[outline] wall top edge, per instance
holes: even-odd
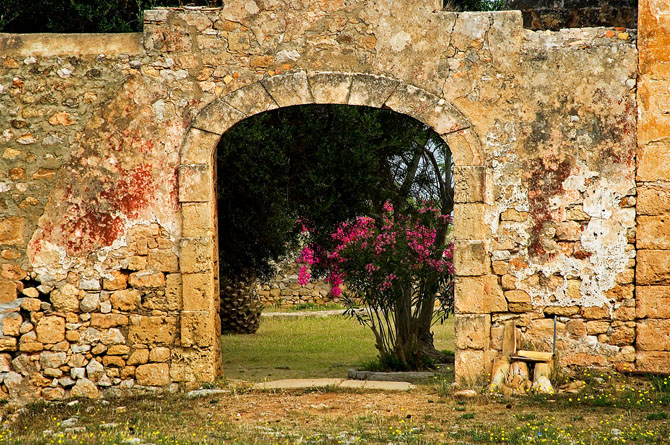
[[[97,55],[101,54],[110,55],[128,54],[129,55],[140,54],[144,52],[142,41],[143,33],[124,33],[114,34],[108,33],[84,34],[55,34],[47,33],[25,34],[16,34],[0,33],[0,53],[9,56],[50,56]]]

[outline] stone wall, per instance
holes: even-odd
[[[499,349],[503,324],[514,319],[522,343],[545,351],[551,348],[553,317],[558,316],[558,349],[563,370],[574,366],[668,368],[666,341],[649,346],[645,334],[666,335],[668,317],[661,308],[668,276],[662,245],[644,245],[642,224],[662,234],[663,194],[643,194],[648,187],[663,191],[665,165],[644,159],[663,159],[664,109],[640,88],[640,135],[636,131],[636,33],[603,28],[535,32],[523,29],[520,12],[450,13],[418,0],[290,1],[229,1],[223,9],[161,9],[146,12],[143,35],[1,35],[0,56],[0,299],[2,318],[0,389],[12,399],[68,397],[129,388],[195,386],[221,374],[218,310],[217,218],[214,195],[215,173],[212,161],[220,135],[244,118],[277,107],[314,103],[339,103],[388,108],[427,123],[448,142],[455,160],[456,378],[472,378],[486,372]],[[641,86],[662,89],[663,63],[646,64]],[[640,34],[651,48],[662,48],[662,34],[654,34],[654,20]],[[636,282],[653,296],[637,300]],[[656,126],[647,132],[644,119]]]
[[[320,305],[332,302],[333,298],[331,292],[332,286],[323,280],[311,279],[306,285],[300,285],[298,279],[301,266],[296,263],[298,255],[294,255],[278,264],[277,273],[267,282],[259,285],[259,295],[264,306],[290,307],[308,303]]]
[[[640,3],[639,40],[638,126],[637,179],[638,194],[637,199],[638,226],[636,244],[638,251],[636,274],[636,308],[637,330],[636,347],[637,351],[636,368],[643,371],[666,372],[670,369],[670,53],[668,49],[670,42],[670,18],[667,1],[646,0]]]
[[[522,11],[524,27],[535,30],[589,27],[599,27],[603,26],[627,28],[637,28],[637,1],[623,0],[508,0],[504,6],[508,9],[517,9]]]

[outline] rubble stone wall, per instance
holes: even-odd
[[[265,306],[288,307],[297,306],[303,304],[310,304],[320,305],[332,302],[334,299],[331,293],[332,286],[323,279],[311,279],[307,284],[301,285],[298,278],[301,265],[297,263],[298,255],[292,255],[277,265],[277,272],[269,281],[259,284],[258,290],[261,301]]]
[[[241,120],[272,108],[323,102],[387,108],[429,124],[450,146],[455,160],[456,378],[472,378],[486,372],[501,347],[502,325],[514,319],[521,345],[550,351],[554,316],[558,317],[558,345],[561,367],[594,366],[610,369],[644,363],[645,332],[665,333],[668,317],[660,304],[669,272],[656,262],[651,283],[641,283],[642,261],[636,262],[636,249],[646,248],[649,261],[666,247],[644,247],[635,212],[643,207],[638,187],[659,187],[667,170],[660,164],[643,177],[644,156],[657,157],[662,153],[661,130],[637,151],[637,56],[635,32],[598,28],[542,32],[523,30],[520,12],[453,13],[421,0],[275,1],[233,0],[222,9],[161,9],[146,11],[144,33],[126,35],[0,35],[0,55],[0,319],[0,392],[11,399],[60,398],[133,388],[195,386],[221,375],[218,281],[217,217],[214,196],[215,172],[213,158],[221,134]],[[635,290],[636,281],[656,293],[645,320]],[[645,369],[667,368],[669,358],[657,354]],[[664,106],[656,106],[657,119],[665,119]],[[670,349],[659,339],[653,351]]]

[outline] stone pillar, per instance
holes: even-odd
[[[182,226],[183,236],[180,246],[180,271],[182,275],[182,309],[180,317],[180,339],[183,350],[181,369],[179,364],[175,364],[172,378],[176,381],[197,382],[213,381],[221,373],[219,304],[217,270],[218,249],[216,243],[216,217],[213,208],[215,204],[214,189],[215,182],[213,164],[211,157],[219,136],[192,128],[187,137],[179,173],[179,199],[182,209]]]
[[[639,0],[638,38],[639,58],[638,98],[637,205],[637,223],[636,308],[637,329],[636,348],[636,369],[644,371],[667,371],[670,367],[670,50],[670,0]]]
[[[489,230],[484,221],[487,184],[486,175],[486,168],[480,165],[456,167],[454,173],[456,183],[454,220],[455,228],[454,264],[455,268],[455,341],[456,345],[455,374],[457,382],[473,382],[490,371],[492,355],[490,349],[491,311],[505,309],[493,307],[499,304],[498,295],[502,297],[502,292],[495,276],[491,274],[489,241]]]

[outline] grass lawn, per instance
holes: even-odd
[[[359,324],[355,319],[339,316],[333,316],[325,318],[287,318],[275,317],[262,319],[259,331],[251,335],[223,335],[222,340],[222,350],[224,373],[225,378],[253,381],[273,380],[289,378],[334,377],[346,377],[347,369],[361,366],[376,359],[377,352],[374,346],[374,337],[370,329]],[[449,318],[443,325],[434,325],[435,345],[440,350],[454,350],[454,339],[453,318]]]

